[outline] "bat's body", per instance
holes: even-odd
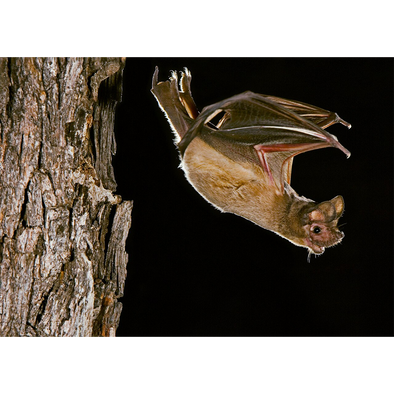
[[[297,194],[290,186],[290,179],[293,156],[306,151],[331,146],[337,147],[349,155],[348,151],[339,144],[335,137],[322,129],[337,121],[350,126],[335,114],[306,104],[248,92],[241,94],[207,107],[199,114],[191,95],[190,88],[191,75],[186,69],[180,82],[180,92],[175,72],[169,81],[158,83],[157,68],[153,80],[152,91],[169,120],[174,131],[182,157],[182,167],[188,180],[203,197],[223,212],[230,212],[243,217],[266,229],[273,231],[297,245],[307,247],[311,253],[322,254],[325,248],[340,242],[344,235],[337,229],[337,222],[344,209],[343,197],[339,196],[329,201],[318,204]],[[224,115],[216,126],[209,122],[219,113]]]

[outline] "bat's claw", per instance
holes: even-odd
[[[339,119],[339,123],[345,126],[349,129],[353,126],[349,123],[340,118]]]
[[[158,83],[158,77],[159,69],[157,65],[155,68],[155,69],[152,79],[152,88],[154,88]]]

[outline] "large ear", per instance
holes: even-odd
[[[332,220],[336,217],[336,213],[334,205],[330,201],[326,201],[321,203],[316,206],[314,210],[309,213],[309,217],[311,221],[328,222]]]
[[[313,210],[309,214],[309,219],[312,221],[326,222],[330,222],[334,220],[339,218],[342,214],[344,209],[344,200],[342,196],[337,196],[331,200],[323,202],[315,206]]]
[[[339,195],[340,196],[337,196],[330,201],[334,206],[335,207],[336,215],[337,218],[341,217],[344,210],[344,201],[343,197]]]

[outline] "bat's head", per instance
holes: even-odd
[[[311,253],[318,254],[322,254],[326,247],[330,247],[339,243],[343,238],[345,234],[338,229],[338,221],[344,210],[344,200],[342,196],[337,196],[331,200],[323,202],[314,206],[305,213],[304,218],[304,223],[303,227],[307,235],[305,241],[306,246],[310,249]]]

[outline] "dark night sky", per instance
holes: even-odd
[[[123,101],[118,107],[116,124],[117,154],[114,159],[115,172],[118,185],[117,193],[125,199],[134,199],[133,221],[127,245],[129,255],[128,274],[118,336],[387,336],[393,334],[393,66],[393,59],[354,58],[130,58],[125,68]],[[195,101],[200,110],[205,106],[247,90],[302,101],[336,112],[353,126],[351,130],[337,124],[328,129],[353,154],[348,160],[340,150],[327,149],[306,153],[295,158],[291,185],[300,194],[319,202],[341,194],[345,200],[345,213],[341,221],[346,236],[342,243],[307,263],[307,251],[270,232],[234,215],[220,213],[199,196],[183,176],[169,126],[150,91],[152,74],[156,65],[160,68],[159,80],[166,80],[172,70],[182,70],[186,65],[193,74],[192,90]]]

